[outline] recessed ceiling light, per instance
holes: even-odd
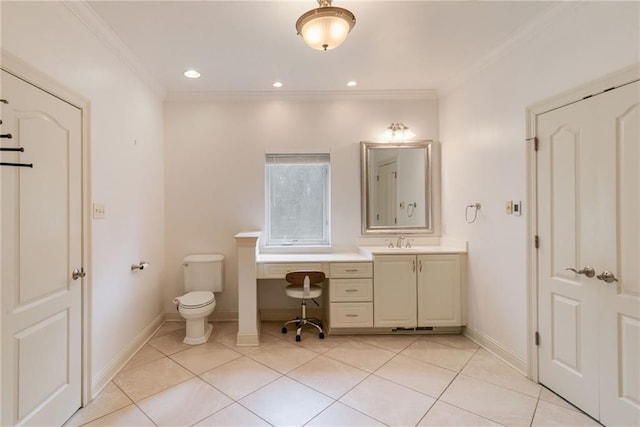
[[[193,79],[201,77],[201,73],[193,69],[189,69],[184,72],[184,76],[188,77]]]
[[[352,81],[347,82],[347,86],[349,87],[353,87],[357,85],[357,82],[352,80]]]
[[[283,83],[279,81],[274,81],[276,82],[273,82],[272,86],[276,88],[279,88],[283,86]]]

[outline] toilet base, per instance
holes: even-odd
[[[213,326],[207,322],[204,318],[200,320],[186,320],[186,336],[182,343],[189,345],[198,345],[207,342],[212,332]]]

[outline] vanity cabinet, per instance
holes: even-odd
[[[329,298],[329,329],[340,328],[364,328],[373,326],[373,267],[371,262],[362,262],[358,263],[330,263]]]
[[[429,254],[425,255],[374,255],[374,327],[401,328],[462,326],[465,321],[463,314],[463,280],[461,254]]]

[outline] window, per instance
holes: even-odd
[[[330,163],[329,154],[267,154],[265,170],[266,194],[266,246],[313,245],[330,245],[329,221],[330,203]]]

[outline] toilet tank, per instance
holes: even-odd
[[[185,292],[200,291],[222,292],[223,288],[223,281],[224,275],[223,268],[224,256],[219,254],[202,254],[200,255],[190,255],[184,258],[183,262],[184,280]]]

